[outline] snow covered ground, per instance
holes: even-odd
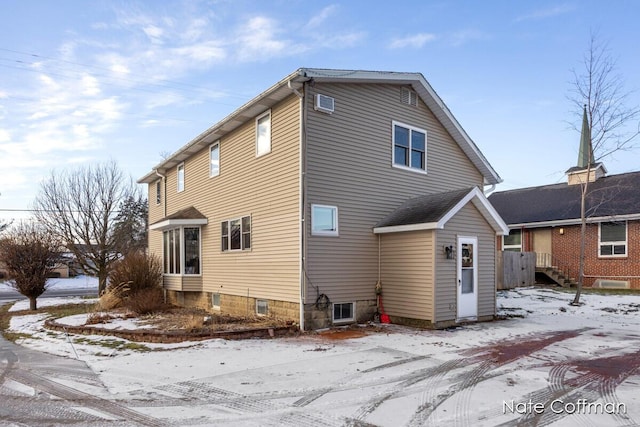
[[[215,340],[178,344],[144,344],[153,352],[128,349],[125,341],[101,336],[68,336],[43,330],[44,314],[13,317],[11,330],[32,336],[19,341],[22,346],[83,360],[99,375],[107,390],[95,391],[106,398],[129,402],[129,408],[175,425],[354,425],[367,423],[376,426],[519,425],[595,426],[640,425],[640,295],[583,295],[584,306],[568,306],[574,295],[549,289],[523,288],[498,293],[499,314],[520,317],[436,331],[420,330],[384,324],[381,332],[369,333],[360,338],[336,340],[329,334],[312,334],[289,338],[236,341]],[[82,315],[62,320],[74,325],[84,322]],[[127,328],[136,327],[136,322],[128,320]]]

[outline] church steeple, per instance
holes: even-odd
[[[582,126],[580,143],[578,157],[577,167],[582,168],[586,168],[591,163],[596,163],[593,155],[593,148],[591,142],[591,137],[589,124],[587,114],[586,105],[584,105]]]
[[[586,104],[583,111],[583,118],[580,142],[577,165],[566,171],[569,185],[580,184],[588,181],[592,182],[606,175],[607,171],[603,164],[595,162],[588,118],[587,113]],[[589,169],[589,162],[591,167]]]

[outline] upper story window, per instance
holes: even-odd
[[[158,180],[157,182],[156,180],[156,204],[160,204],[162,200],[162,180]]]
[[[177,166],[177,191],[180,192],[184,191],[185,185],[185,170],[184,163],[181,163],[181,164]]]
[[[421,129],[394,121],[393,124],[392,146],[393,144],[392,158],[393,166],[423,173],[426,173],[426,131]]]
[[[210,146],[210,177],[214,177],[219,175],[220,171],[220,143],[216,142]]]
[[[503,237],[503,247],[502,245],[504,251],[509,251],[522,252],[522,234],[520,228],[515,230],[510,230],[509,235]]]
[[[627,257],[627,221],[621,221],[619,222],[607,222],[599,223],[599,257]]]
[[[195,275],[200,274],[200,227],[182,227],[163,231],[163,270],[165,274],[176,274]]]
[[[269,153],[271,150],[271,112],[267,111],[256,119],[256,156],[260,156]]]
[[[338,208],[335,206],[320,205],[312,204],[311,209],[311,231],[313,235],[338,236]]]
[[[230,251],[251,250],[251,216],[246,216],[241,218],[221,222],[221,251]]]

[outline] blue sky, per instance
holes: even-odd
[[[580,69],[592,30],[608,45],[628,91],[640,90],[639,25],[640,1],[406,1],[384,2],[358,1],[208,1],[2,0],[0,18],[0,219],[24,217],[36,196],[40,181],[56,170],[113,159],[136,180],[163,159],[242,104],[300,67],[422,72],[504,180],[497,190],[562,182],[565,170],[576,164],[579,135],[569,124],[578,120],[568,99],[573,69]],[[610,174],[640,169],[638,149],[604,159]],[[640,92],[633,92],[628,103],[640,105]]]

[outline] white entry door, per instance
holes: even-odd
[[[457,320],[476,320],[478,312],[478,288],[477,290],[478,250],[477,237],[458,237],[457,250],[457,277],[458,281],[457,300]]]

